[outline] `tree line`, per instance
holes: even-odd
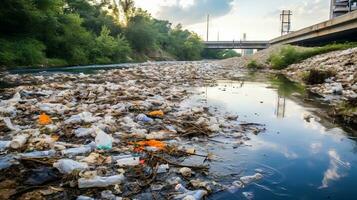
[[[201,59],[203,48],[202,40],[197,34],[183,29],[181,25],[174,26],[168,21],[155,19],[146,11],[135,7],[133,0],[5,0],[1,0],[0,13],[0,66],[56,66],[115,63],[147,60],[149,56],[154,59],[173,58],[179,60],[196,60]]]

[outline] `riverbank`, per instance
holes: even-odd
[[[294,81],[296,81],[305,84],[312,92],[322,96],[323,100],[333,105],[335,109],[330,114],[349,124],[357,125],[357,48],[340,51],[337,51],[313,57],[303,61],[303,62],[291,65],[286,69],[281,72]]]
[[[293,47],[287,50],[285,46],[274,46],[268,49],[260,51],[253,55],[240,58],[233,58],[217,62],[224,66],[239,69],[243,68],[256,70],[258,69],[273,73],[281,73],[290,79],[304,85],[312,92],[321,96],[321,100],[335,108],[329,111],[330,115],[342,122],[356,127],[357,123],[357,107],[356,102],[357,94],[356,75],[357,67],[357,48],[350,48],[346,50],[335,51],[311,57],[301,61],[297,61],[298,63],[290,65],[285,69],[281,70],[274,70],[272,65],[271,60],[274,55],[281,56],[278,54],[287,53],[291,50],[291,54],[284,56],[291,56],[293,60],[294,54],[299,54],[296,52],[313,52],[313,48]],[[335,48],[333,45],[331,49]],[[328,47],[322,50],[328,49]]]

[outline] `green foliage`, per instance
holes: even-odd
[[[279,54],[273,54],[269,59],[273,69],[283,69],[287,67],[289,65],[298,62],[300,59],[301,61],[301,53],[294,47],[289,45],[287,46],[282,48]]]
[[[198,35],[187,30],[183,30],[181,25],[177,25],[169,34],[168,47],[167,49],[169,53],[176,56],[179,60],[196,60],[201,59],[201,54],[204,48],[201,38],[200,39]]]
[[[91,54],[92,54],[91,58],[92,58],[94,63],[104,64],[109,63],[113,61],[116,62],[122,62],[127,61],[127,57],[128,58],[131,51],[130,47],[128,43],[122,36],[118,35],[117,38],[110,36],[110,30],[105,26],[103,26],[100,36],[95,39],[95,46],[92,50]]]
[[[42,63],[45,59],[45,57],[44,53],[45,47],[41,42],[34,39],[28,38],[25,39],[17,41],[10,41],[1,39],[0,42],[0,64],[3,65],[17,65],[38,64]]]
[[[332,44],[321,47],[317,47],[305,50],[301,50],[296,48],[296,47],[289,45],[286,46],[281,49],[279,53],[271,55],[269,59],[269,61],[273,69],[277,69],[278,70],[283,69],[287,67],[292,64],[300,62],[308,58],[321,54],[327,53],[332,51],[343,50],[350,48],[356,47],[357,43],[342,43],[338,44]]]
[[[155,44],[157,40],[157,32],[154,28],[152,22],[150,18],[144,15],[138,15],[130,19],[126,32],[126,37],[130,43],[137,51],[141,52],[153,50],[155,48]]]
[[[262,66],[258,64],[256,60],[251,60],[247,65],[248,68],[251,69],[261,69],[262,67]]]
[[[172,55],[181,60],[196,60],[200,58],[203,47],[200,37],[193,33],[183,29],[179,26],[173,29],[168,21],[154,19],[147,11],[135,8],[133,0],[123,0],[119,1],[107,0],[2,0],[0,8],[0,65],[8,67],[17,66],[44,66],[80,65],[98,63],[111,63],[126,62],[132,58],[147,59],[150,52],[161,52],[162,55]],[[119,24],[119,10],[125,12],[126,24]]]
[[[205,49],[202,53],[202,57],[208,59],[225,59],[235,57],[240,57],[241,55],[234,50],[228,49],[223,50],[215,49]]]
[[[234,50],[228,49],[226,50],[221,50],[218,54],[218,58],[221,59],[225,59],[235,57],[242,57],[240,56],[242,55]]]

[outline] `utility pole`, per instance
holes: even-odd
[[[217,37],[217,41],[221,40],[219,39],[220,37],[220,34],[218,30]]]
[[[210,15],[208,13],[207,18],[207,37],[206,41],[210,40],[209,39],[209,19]]]
[[[280,16],[282,24],[281,25],[281,35],[287,34],[291,32],[291,18],[292,14],[291,10],[283,10],[281,15]]]

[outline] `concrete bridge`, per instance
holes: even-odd
[[[285,35],[268,41],[211,41],[205,42],[206,48],[211,49],[263,49],[267,48],[271,45],[293,44],[303,46],[313,46],[322,45],[336,41],[357,41],[357,10],[349,13],[324,22],[313,25],[308,27]]]
[[[209,41],[204,43],[207,49],[256,49],[260,50],[261,49],[265,49],[269,47],[269,41]]]

